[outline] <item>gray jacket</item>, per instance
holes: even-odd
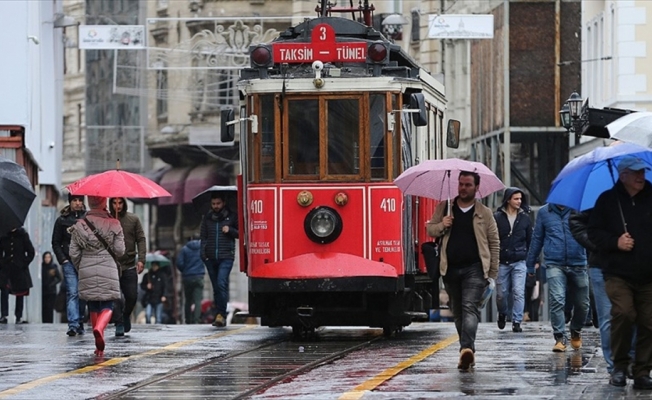
[[[71,234],[70,253],[70,259],[79,272],[79,297],[85,300],[96,301],[104,301],[117,300],[121,298],[118,268],[112,257],[82,218],[69,229]],[[99,232],[118,257],[122,256],[125,252],[124,234],[119,221],[109,216],[105,211],[91,210],[86,216]]]

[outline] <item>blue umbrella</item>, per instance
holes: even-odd
[[[629,143],[624,143],[611,146],[597,148],[569,162],[562,170],[554,180],[546,202],[569,207],[576,210],[583,211],[594,207],[596,201],[600,194],[614,186],[618,179],[618,173],[617,166],[622,157],[628,155],[638,157],[652,168],[652,149]],[[652,181],[652,170],[647,170],[646,179]]]

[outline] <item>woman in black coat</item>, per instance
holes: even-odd
[[[55,302],[57,294],[57,286],[62,280],[62,276],[57,264],[53,262],[53,257],[51,252],[47,251],[43,254],[41,270],[42,280],[42,323],[52,323]]]
[[[1,291],[0,306],[1,315],[0,319],[0,323],[7,323],[8,309],[8,296],[10,293],[16,295],[15,315],[17,324],[27,322],[22,320],[23,307],[24,301],[23,297],[29,295],[29,289],[33,286],[29,269],[29,265],[34,258],[35,254],[34,248],[27,232],[21,227],[9,232],[0,238],[0,287]]]

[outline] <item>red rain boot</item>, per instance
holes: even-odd
[[[90,312],[89,315],[90,317],[91,327],[94,331],[95,326],[97,325],[98,313],[96,312]],[[97,355],[98,350],[96,348],[95,353]]]
[[[108,309],[104,309],[98,314],[96,320],[94,325],[93,323],[93,332],[95,339],[96,350],[95,353],[98,356],[102,356],[105,348],[104,333],[106,327],[110,321],[112,316],[112,310]]]

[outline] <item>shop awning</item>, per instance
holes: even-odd
[[[173,195],[170,197],[163,197],[158,199],[158,206],[169,205],[175,205],[183,202],[185,181],[191,169],[190,167],[183,167],[181,168],[172,168],[163,175],[159,184]]]
[[[226,178],[220,177],[219,166],[215,164],[196,166],[188,175],[185,182],[183,201],[183,203],[192,203],[193,197],[214,185],[226,184]]]

